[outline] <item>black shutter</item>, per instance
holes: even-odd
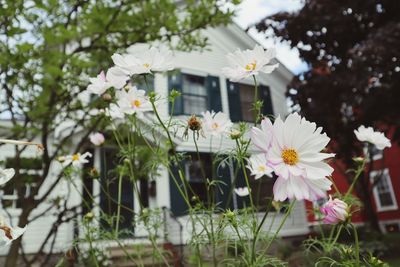
[[[207,76],[206,79],[206,86],[208,93],[208,109],[217,112],[222,111],[221,93],[220,88],[220,82],[219,77],[213,76]]]
[[[240,89],[238,85],[229,81],[227,81],[228,98],[229,104],[230,120],[231,118],[232,122],[237,122],[242,120],[241,108],[240,99]]]
[[[218,189],[216,194],[216,198],[218,203],[218,207],[223,209],[228,208],[233,209],[233,205],[232,198],[231,199],[230,204],[227,208],[228,196],[229,198],[229,192],[231,188],[231,180],[232,182],[230,167],[228,163],[219,161],[221,162],[216,162],[215,179],[216,179],[222,182],[223,183],[218,183]]]
[[[173,177],[170,174],[169,178],[170,190],[170,195],[171,207],[172,213],[176,216],[181,216],[187,214],[188,208],[188,207],[175,182]],[[183,187],[182,182],[179,175],[179,169],[178,165],[171,164],[171,171],[174,176],[176,181],[183,191]]]
[[[170,72],[168,75],[168,83],[169,92],[170,94],[173,89],[175,90],[181,93],[182,93],[182,75],[180,71],[176,70],[177,71]],[[184,113],[183,106],[183,98],[184,97],[180,96],[175,98],[174,109],[172,114],[175,115],[180,115]],[[169,110],[171,114],[171,112],[172,106],[170,102],[169,104]]]
[[[262,112],[264,116],[274,115],[272,101],[271,93],[270,88],[271,87],[262,85],[260,87],[260,96],[262,101],[263,99],[263,108]]]

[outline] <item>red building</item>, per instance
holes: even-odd
[[[373,156],[372,165],[368,163],[365,169],[370,171],[369,177],[370,183],[369,183],[371,195],[371,203],[364,203],[362,209],[371,209],[378,220],[380,228],[382,232],[400,232],[400,211],[399,207],[400,197],[400,146],[392,141],[392,146],[382,151],[376,151]],[[350,186],[345,173],[346,168],[339,160],[335,160],[330,163],[335,170],[333,174],[333,179],[339,191],[345,193]],[[317,224],[318,217],[312,210],[326,201],[326,199],[322,199],[313,203],[308,201],[305,203],[308,211],[308,220],[311,225]],[[353,215],[352,221],[356,223],[362,224],[366,221],[365,210],[361,211]],[[328,194],[332,194],[335,192],[333,188]],[[374,180],[376,181],[374,186]]]

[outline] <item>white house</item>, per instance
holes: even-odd
[[[210,44],[209,49],[203,52],[176,52],[175,66],[177,70],[168,75],[162,74],[155,74],[152,86],[157,94],[166,96],[172,88],[181,91],[182,95],[177,99],[174,114],[177,118],[187,119],[188,115],[201,113],[206,110],[222,111],[228,114],[233,122],[242,121],[251,121],[254,115],[250,110],[254,95],[254,87],[251,80],[238,83],[230,83],[221,73],[221,68],[227,65],[226,54],[237,49],[252,49],[257,44],[248,34],[236,25],[205,30],[204,33],[208,38]],[[186,243],[190,235],[189,223],[185,205],[168,173],[167,169],[161,167],[159,177],[153,182],[138,185],[147,197],[146,204],[150,207],[165,207],[168,211],[166,219],[166,225],[169,241],[175,244]],[[264,102],[263,114],[269,114],[285,116],[287,112],[285,93],[287,84],[292,79],[292,73],[281,63],[279,68],[269,75],[260,75],[258,79],[260,86],[260,97]],[[28,230],[23,237],[24,252],[34,253],[47,234],[55,217],[48,211],[45,215],[31,223]],[[280,234],[286,236],[304,235],[308,233],[308,226],[304,202],[298,202]],[[210,152],[214,152],[233,148],[234,144],[231,140],[211,140],[207,138],[200,138],[198,142],[201,156],[205,161],[210,160]],[[61,226],[54,244],[56,251],[63,251],[70,247],[74,236],[74,222],[72,221]],[[183,163],[189,182],[202,199],[204,191],[204,181],[197,174],[196,161]],[[17,197],[14,192],[2,190],[0,194],[1,200],[12,218],[17,218],[19,211]],[[103,177],[110,166],[105,165],[102,156],[113,157],[111,148],[94,148],[93,166],[102,171]],[[218,171],[218,176],[229,185],[236,179],[236,186],[243,186],[243,177],[239,174],[235,179],[233,169],[227,165],[221,167]],[[137,198],[129,187],[124,185],[123,204],[139,213],[140,209]],[[54,192],[54,198],[61,192],[71,190],[69,206],[81,203],[81,195],[74,191],[68,183],[62,182]],[[252,183],[252,185],[261,187],[260,201],[272,192],[273,179],[262,179],[261,183]],[[185,140],[177,136],[175,140],[178,151],[195,152],[195,148],[192,140]],[[90,186],[96,196],[95,200],[99,206],[106,205],[101,190],[101,180],[90,180],[94,182]],[[226,204],[226,194],[218,193],[216,197],[218,201],[232,208],[241,208],[244,204],[242,200],[234,197],[232,203]],[[12,146],[4,146],[0,155],[0,161],[14,154]],[[169,113],[170,106],[166,103],[160,106],[160,112],[165,118]],[[48,204],[45,203],[32,213],[32,218],[43,212]],[[135,230],[135,236],[145,236],[145,231],[138,226]],[[282,216],[278,211],[273,229],[279,225]],[[55,162],[52,171],[55,175],[60,169],[59,163]],[[32,149],[27,149],[26,156],[34,156],[36,152]],[[264,225],[268,227],[274,213],[272,211]],[[95,205],[94,212],[99,212]],[[7,251],[0,251],[1,255]]]

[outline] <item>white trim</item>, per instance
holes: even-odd
[[[389,206],[382,206],[380,202],[378,189],[376,184],[373,189],[373,193],[378,212],[382,212],[386,211],[397,210],[398,208],[396,197],[394,192],[392,183],[391,178],[389,174],[389,170],[386,168],[382,170],[371,171],[370,176],[370,181],[372,184],[374,176],[379,175],[380,172],[382,172],[382,178],[380,179],[386,179],[387,184],[388,186],[389,192],[393,201],[393,205]]]
[[[202,77],[206,78],[210,74],[203,71],[193,69],[185,68],[180,68],[181,75],[182,74],[193,75],[195,76]]]

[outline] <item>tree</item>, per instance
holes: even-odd
[[[106,61],[113,53],[126,48],[135,43],[157,41],[174,43],[176,48],[183,50],[197,49],[206,47],[207,39],[201,35],[200,30],[230,22],[233,11],[221,11],[220,5],[236,1],[217,1],[213,0],[199,1],[152,0],[146,1],[131,0],[109,1],[27,1],[16,0],[12,1],[0,1],[0,115],[8,117],[12,121],[6,137],[24,140],[38,140],[43,144],[44,152],[40,159],[42,163],[42,174],[35,179],[36,186],[26,198],[22,199],[22,209],[18,224],[24,225],[30,222],[29,216],[37,207],[43,203],[62,178],[62,172],[56,177],[51,179],[50,185],[43,186],[50,176],[50,166],[57,157],[66,152],[77,151],[84,145],[90,132],[103,122],[99,119],[93,119],[88,112],[93,106],[86,107],[82,103],[80,95],[88,84],[86,75],[95,76],[105,66],[111,65]],[[15,158],[13,166],[16,170],[16,190],[21,191],[24,185],[19,168],[22,160],[21,153],[27,148],[19,146],[15,148]],[[21,240],[17,240],[11,245],[5,266],[16,266]],[[54,139],[56,129],[66,121],[74,121],[67,135],[59,139]],[[66,207],[60,209],[55,227],[64,222]],[[80,132],[81,141],[77,144],[71,143],[72,137]],[[34,256],[33,260],[26,261],[28,266],[39,258]],[[48,237],[58,232],[53,228]],[[41,194],[35,197],[40,190]]]
[[[394,130],[391,140],[400,140],[400,115],[399,111],[400,101],[400,18],[398,14],[400,10],[400,6],[396,0],[374,0],[334,1],[306,0],[302,9],[295,13],[279,13],[265,18],[255,26],[258,31],[270,33],[299,50],[300,56],[309,66],[308,70],[294,77],[289,87],[287,94],[292,103],[292,108],[301,112],[309,119],[323,126],[328,135],[334,140],[335,151],[338,151],[337,157],[343,160],[348,168],[352,163],[352,157],[360,152],[361,148],[356,141],[353,130],[362,124],[375,126],[387,131]],[[366,176],[359,181],[358,192],[366,203],[370,203],[371,190]],[[377,223],[374,214],[366,214],[370,219],[373,228],[377,228]]]

